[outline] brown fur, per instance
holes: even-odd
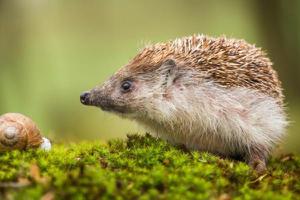
[[[165,43],[160,43],[148,46],[139,52],[139,53],[128,65],[128,66],[133,74],[137,74],[155,70],[167,59],[172,59],[184,67],[197,68],[197,70],[202,71],[205,75],[204,79],[210,79],[224,87],[245,87],[254,89],[275,98],[279,104],[283,104],[283,97],[281,83],[275,70],[273,70],[271,61],[267,58],[265,53],[261,49],[247,43],[244,40],[228,39],[224,37],[214,38],[201,35],[195,35],[190,37],[186,37]]]

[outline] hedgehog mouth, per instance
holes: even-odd
[[[101,98],[95,102],[92,101],[91,104],[94,106],[98,107],[102,110],[107,112],[111,112],[119,114],[126,114],[130,111],[125,107],[127,106],[121,106],[119,105],[114,101],[108,98]]]
[[[125,108],[121,107],[122,106],[110,105],[105,105],[101,104],[96,106],[98,107],[102,110],[107,112],[111,112],[116,113],[125,114],[127,113]]]

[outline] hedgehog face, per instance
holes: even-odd
[[[138,81],[131,77],[121,78],[117,73],[101,85],[97,86],[91,90],[81,95],[81,102],[86,105],[90,105],[99,107],[103,110],[123,114],[132,112],[132,107],[128,105],[134,95],[134,94],[138,89]]]
[[[149,110],[155,110],[159,101],[165,97],[165,89],[169,83],[171,69],[175,67],[175,62],[172,60],[168,60],[163,63],[159,64],[159,67],[155,66],[151,66],[147,67],[154,70],[143,71],[135,70],[137,71],[132,70],[132,66],[130,65],[124,67],[116,73],[103,84],[89,91],[82,94],[81,97],[81,102],[85,105],[90,105],[100,107],[102,110],[117,113],[123,117],[138,118],[147,116]]]

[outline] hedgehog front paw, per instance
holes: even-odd
[[[249,164],[254,171],[257,171],[255,172],[259,175],[261,175],[267,172],[266,162],[265,159],[253,158],[255,159],[250,160],[248,164]]]

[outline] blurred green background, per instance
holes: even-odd
[[[122,1],[112,0],[0,0],[0,93],[1,97],[0,113],[13,112],[20,112],[33,118],[38,124],[43,133],[55,141],[62,142],[85,140],[106,140],[110,138],[124,137],[126,133],[135,132],[143,132],[143,129],[134,123],[103,112],[95,108],[82,106],[79,101],[79,96],[82,92],[100,83],[129,61],[145,43],[163,41],[197,33],[201,33],[214,36],[226,35],[230,37],[241,38],[264,48],[274,62],[274,66],[278,71],[284,85],[287,105],[291,123],[287,136],[284,141],[283,150],[300,153],[300,126],[298,122],[300,118],[299,92],[300,84],[300,1],[294,0],[272,0],[268,1],[254,0],[205,1],[187,0],[153,0],[149,1],[143,0]]]

